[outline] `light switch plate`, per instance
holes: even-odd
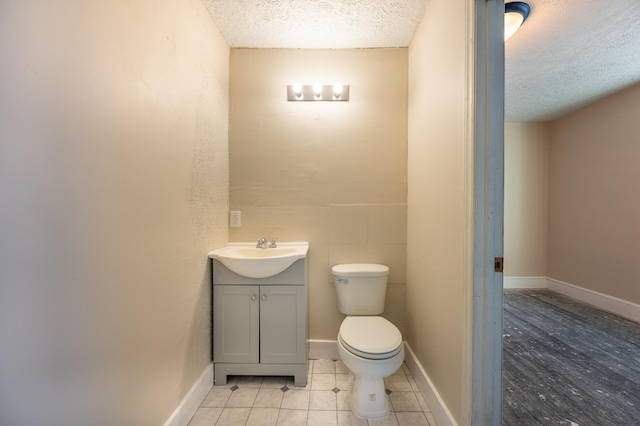
[[[241,227],[241,212],[239,211],[230,211],[230,227]]]

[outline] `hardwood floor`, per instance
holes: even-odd
[[[640,324],[625,319],[546,290],[507,290],[504,297],[503,404],[503,425],[598,425],[640,425]]]

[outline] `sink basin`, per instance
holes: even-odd
[[[308,250],[308,242],[297,242],[295,243],[278,243],[278,248],[256,248],[256,243],[229,243],[226,247],[210,252],[209,257],[219,261],[230,270],[239,275],[250,278],[267,278],[278,274],[282,272],[292,265],[296,261],[306,257]]]

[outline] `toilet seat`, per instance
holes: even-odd
[[[375,316],[354,316],[345,318],[340,327],[339,338],[344,347],[350,352],[365,359],[378,360],[390,358],[399,353],[402,347],[402,337],[400,331],[390,322],[383,317]]]

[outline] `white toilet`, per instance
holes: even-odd
[[[378,419],[386,416],[389,411],[383,379],[397,371],[404,361],[404,348],[400,331],[389,321],[379,316],[384,310],[387,282],[389,269],[386,265],[370,264],[341,264],[332,267],[332,274],[337,293],[339,311],[347,315],[340,327],[338,338],[338,353],[344,363],[355,376],[354,386],[351,392],[350,404],[355,415],[369,419]]]

